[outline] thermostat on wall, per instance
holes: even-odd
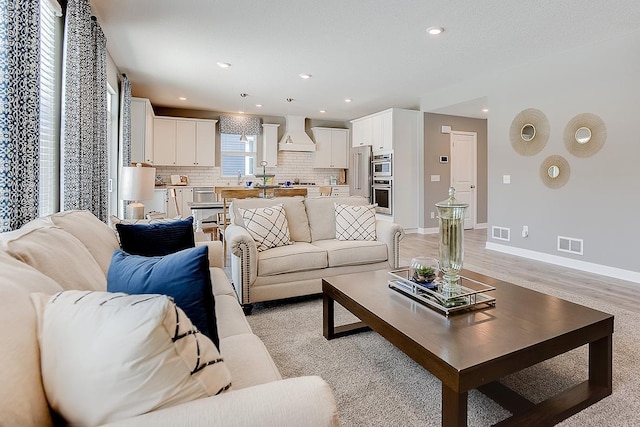
[[[439,162],[442,163],[448,163],[448,156],[444,155],[445,156],[440,156],[439,158]]]

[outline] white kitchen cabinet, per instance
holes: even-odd
[[[320,190],[319,186],[309,186],[311,187],[306,187],[307,189],[307,197],[319,197],[320,195]]]
[[[333,196],[340,197],[346,197],[350,195],[350,190],[349,186],[344,185],[346,186],[332,186],[332,191],[331,195]]]
[[[314,168],[348,168],[348,129],[328,128],[314,127],[312,129],[316,144],[316,150],[314,153]]]
[[[372,147],[373,151],[388,151],[393,149],[393,116],[392,111],[387,110],[372,117]]]
[[[154,159],[156,165],[195,166],[213,166],[215,159],[215,125],[218,120],[209,120],[163,117],[155,117],[154,122]]]
[[[355,147],[370,145],[372,145],[372,120],[369,116],[365,118],[357,119],[352,121],[352,146]]]
[[[133,97],[131,100],[131,161],[152,164],[154,163],[153,126],[154,113],[150,101],[144,98],[137,98]]]
[[[263,124],[263,135],[262,156],[262,160],[267,162],[267,166],[272,167],[277,166],[278,160],[278,144],[277,135],[279,124]]]

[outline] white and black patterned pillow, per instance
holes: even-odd
[[[259,252],[272,248],[292,244],[284,209],[282,203],[274,206],[249,209],[238,209],[246,228],[255,241]]]
[[[369,241],[376,240],[376,228],[375,205],[357,206],[346,205],[335,203],[336,234],[336,240],[365,240]]]

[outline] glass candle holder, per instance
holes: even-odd
[[[443,276],[442,290],[445,295],[450,296],[454,296],[460,292],[459,275],[463,265],[464,252],[463,241],[465,211],[469,204],[458,202],[455,197],[455,188],[449,187],[449,199],[435,204],[438,210],[439,220],[439,266]]]

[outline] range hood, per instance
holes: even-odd
[[[300,151],[311,152],[316,150],[316,145],[307,134],[305,131],[305,116],[286,116],[286,130],[284,135],[279,144],[279,150],[284,151]]]

